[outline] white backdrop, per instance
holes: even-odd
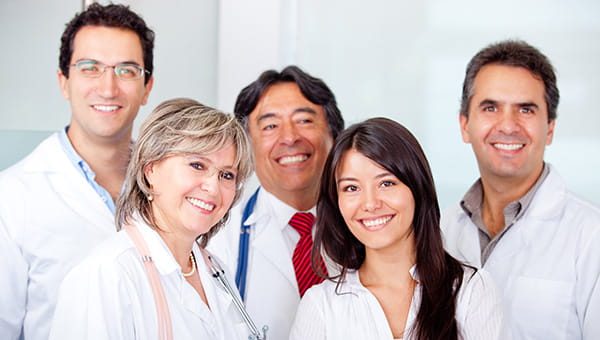
[[[421,142],[432,165],[442,207],[456,202],[477,176],[476,162],[469,146],[461,142],[458,125],[458,112],[462,80],[467,62],[480,49],[489,43],[508,38],[523,38],[543,51],[556,67],[561,94],[554,143],[547,148],[546,159],[557,166],[573,190],[600,205],[600,134],[598,130],[600,116],[594,100],[600,91],[600,19],[600,2],[589,0],[559,1],[507,0],[500,2],[465,0],[446,1],[440,0],[407,1],[309,0],[174,0],[124,0],[139,12],[156,32],[155,67],[155,86],[148,105],[141,110],[136,125],[161,101],[177,96],[191,97],[230,112],[239,90],[268,68],[280,69],[288,64],[297,64],[310,73],[325,80],[336,94],[341,109],[348,124],[374,116],[388,116],[407,126]],[[3,105],[0,120],[0,142],[14,139],[14,133],[56,130],[64,126],[69,119],[69,109],[59,92],[56,79],[59,38],[65,24],[81,6],[81,1],[3,0],[0,4],[0,41],[4,52],[0,56],[0,99]],[[30,145],[22,142],[23,148],[5,148],[0,153],[0,169],[30,150]]]

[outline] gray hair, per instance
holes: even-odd
[[[175,98],[159,104],[143,123],[139,136],[134,146],[127,172],[125,188],[118,200],[116,211],[116,223],[118,231],[134,217],[138,217],[153,228],[158,229],[148,196],[154,194],[145,176],[145,171],[148,165],[174,155],[199,154],[208,154],[219,150],[232,143],[236,151],[236,157],[234,165],[237,169],[236,190],[232,206],[240,197],[243,190],[243,185],[252,171],[252,156],[250,142],[242,125],[231,115],[201,104],[195,100],[184,98]],[[201,235],[199,239],[201,246],[206,246],[209,240],[229,218],[229,210],[222,219],[205,234]]]

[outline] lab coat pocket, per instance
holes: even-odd
[[[513,289],[505,292],[513,295],[504,297],[508,303],[508,316],[512,325],[514,339],[529,339],[533,338],[540,339],[566,340],[569,317],[574,286],[573,282],[533,278],[523,277],[515,277],[513,283]]]

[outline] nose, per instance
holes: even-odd
[[[294,144],[299,137],[299,136],[297,128],[293,122],[287,122],[282,124],[281,132],[280,137],[281,142],[289,145]]]
[[[373,189],[365,189],[367,190],[363,190],[362,197],[362,202],[363,210],[368,212],[372,212],[375,211],[381,207],[381,201],[378,196],[376,191]]]
[[[209,193],[214,193],[218,192],[220,183],[220,173],[221,172],[214,168],[209,171],[207,171],[203,177],[201,185],[201,189]]]
[[[113,98],[117,95],[119,90],[118,83],[119,80],[116,75],[114,71],[114,66],[106,66],[106,68],[102,75],[99,78],[99,83],[97,88],[97,92],[104,98]]]
[[[516,132],[520,129],[518,121],[518,112],[514,112],[511,110],[504,110],[498,115],[499,119],[497,126],[498,131],[502,132],[505,134],[509,135]]]

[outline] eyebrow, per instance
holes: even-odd
[[[76,63],[84,61],[87,62],[92,62],[92,63],[108,65],[108,64],[105,63],[95,59],[85,58],[81,58],[74,62]],[[131,64],[136,65],[142,67],[140,66],[142,65],[137,62],[132,60],[130,60],[126,61],[118,62],[118,63],[114,65],[129,64]]]
[[[337,180],[337,184],[339,184],[344,181],[359,181],[355,178],[351,177],[344,177]],[[375,179],[378,179],[383,178],[389,176],[393,176],[393,174],[389,172],[384,172],[375,176]]]
[[[517,103],[511,104],[511,106],[524,107],[532,107],[539,108],[539,107],[536,103],[532,102],[519,102]],[[479,103],[479,107],[490,105],[498,105],[499,101],[494,100],[490,99],[484,99]]]
[[[294,108],[293,114],[298,113],[309,113],[315,115],[318,113],[312,108],[310,107],[299,107],[295,109]],[[257,122],[270,118],[274,118],[278,115],[274,112],[268,112],[264,113],[258,117]]]
[[[215,166],[211,159],[203,155],[195,153],[190,153],[185,155],[189,162],[198,161],[203,161],[207,163],[211,166],[212,166],[221,170],[237,170],[236,166],[234,165],[226,165],[222,167],[219,167]]]

